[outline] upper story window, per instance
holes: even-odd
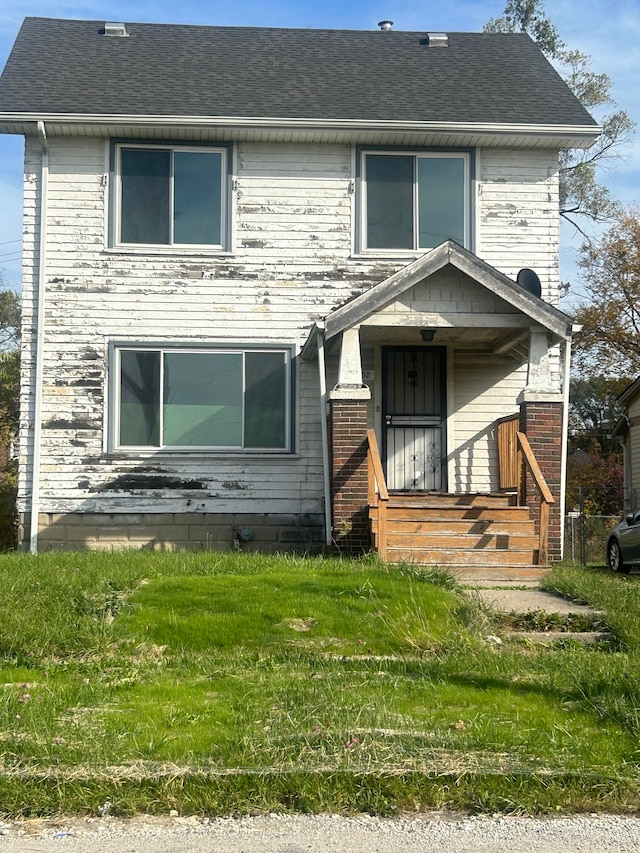
[[[113,164],[116,192],[114,215],[112,224],[113,244],[118,245],[130,245],[225,248],[227,241],[228,147],[162,145],[117,143],[113,153]]]
[[[239,450],[288,452],[291,445],[291,354],[289,349],[220,349],[123,345],[114,347],[112,362],[112,385],[115,408],[113,428],[113,447],[122,450],[176,449],[181,450]]]
[[[470,243],[470,154],[465,152],[364,151],[360,152],[359,166],[361,194],[360,220],[361,224],[361,250],[428,250],[451,238],[466,248]]]

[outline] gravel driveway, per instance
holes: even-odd
[[[367,816],[346,818],[335,815],[307,816],[269,816],[237,819],[155,818],[144,816],[125,821],[112,818],[22,822],[0,825],[0,853],[23,853],[37,851],[66,851],[72,853],[227,853],[424,853],[579,853],[636,853],[640,847],[640,817],[590,816],[554,818],[488,817],[465,817],[439,814],[418,818],[381,819]]]

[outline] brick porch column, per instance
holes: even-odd
[[[520,430],[525,433],[543,476],[555,500],[549,508],[549,528],[548,551],[550,561],[561,559],[562,525],[563,521],[561,517],[563,414],[564,404],[559,375],[553,375],[550,359],[550,342],[547,332],[541,328],[532,328],[530,332],[528,373],[527,384],[520,398]],[[540,520],[540,495],[528,470],[526,468],[525,497],[538,531]]]
[[[550,506],[549,519],[549,559],[552,561],[561,559],[561,529],[562,521],[560,513],[563,405],[560,401],[523,401],[520,405],[520,430],[526,434],[541,471],[556,502]],[[532,517],[539,530],[540,512],[540,495],[528,470],[526,468],[525,492],[527,504],[530,508]]]
[[[368,512],[367,445],[366,439],[368,406],[366,400],[339,400],[331,399],[331,422],[332,476],[331,480],[333,537],[338,551],[350,553],[363,553],[369,550],[370,544]]]
[[[370,389],[362,383],[362,374],[358,328],[345,330],[342,336],[338,383],[330,393],[331,490],[333,537],[335,545],[340,552],[354,554],[368,552],[370,545],[368,509],[367,444],[368,404],[370,397]]]

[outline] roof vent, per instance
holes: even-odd
[[[110,22],[105,22],[104,27],[104,35],[114,37],[125,37],[129,36],[124,23]]]
[[[390,31],[392,28],[394,21],[384,20],[377,23],[381,31]]]
[[[426,38],[427,46],[432,47],[448,47],[448,35],[445,33],[427,33]]]

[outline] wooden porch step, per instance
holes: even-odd
[[[452,505],[436,506],[432,505],[426,506],[393,506],[390,501],[387,507],[387,519],[417,520],[416,521],[431,519],[439,520],[450,519],[473,520],[477,519],[495,521],[528,521],[530,517],[528,507],[505,506],[496,508],[479,506]],[[370,510],[370,517],[377,517],[377,508],[373,507]]]
[[[491,518],[481,519],[474,518],[466,519],[447,517],[413,520],[387,515],[387,529],[389,533],[398,534],[422,534],[437,533],[458,536],[469,534],[478,535],[525,535],[530,536],[535,534],[533,522],[528,520],[504,520]],[[371,515],[372,530],[376,533],[378,524],[377,513]]]
[[[452,535],[433,533],[414,533],[405,534],[399,533],[392,529],[387,530],[387,548],[413,548],[421,551],[432,550],[454,550],[458,549],[478,551],[493,551],[497,550],[508,551],[534,551],[538,545],[538,537],[532,532],[528,535],[496,534],[472,534]]]
[[[464,566],[468,567],[479,566],[483,568],[508,566],[537,565],[538,553],[536,549],[527,548],[503,550],[495,549],[459,548],[439,548],[403,547],[393,546],[387,548],[387,561],[391,563],[398,563],[402,562],[445,567]]]
[[[502,508],[511,506],[515,507],[517,498],[513,493],[477,493],[461,494],[437,492],[404,494],[390,493],[389,498],[389,507],[401,506],[406,507],[428,508],[435,507],[489,507]]]
[[[515,565],[511,566],[494,567],[478,566],[447,566],[445,570],[460,582],[472,584],[487,581],[495,583],[506,582],[540,582],[549,572],[551,568],[537,565]]]

